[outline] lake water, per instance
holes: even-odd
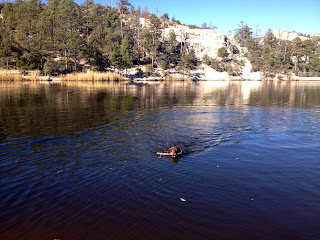
[[[320,239],[320,83],[284,82],[191,82],[141,84],[129,83],[0,83],[0,239],[9,240],[59,240],[159,239]],[[157,158],[156,152],[163,151],[178,143],[184,143],[186,153],[178,159]]]

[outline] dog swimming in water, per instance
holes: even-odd
[[[183,155],[183,150],[184,148],[182,144],[180,142],[180,144],[173,146],[166,152],[162,153],[158,152],[156,154],[160,157],[165,157],[178,158],[178,157]]]

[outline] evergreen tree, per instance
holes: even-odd
[[[78,32],[74,31],[67,33],[68,38],[67,45],[68,53],[67,57],[72,58],[74,63],[74,71],[77,71],[78,59],[79,58],[83,56],[84,52],[84,40],[80,35]]]
[[[147,37],[148,41],[149,51],[149,53],[151,57],[151,63],[153,67],[154,65],[154,64],[157,59],[156,60],[158,53],[158,48],[160,47],[161,31],[161,23],[159,18],[154,14],[152,14],[151,17],[150,26]]]
[[[235,30],[235,35],[237,38],[239,42],[241,47],[247,46],[252,38],[252,28],[248,27],[249,26],[242,21],[241,21],[239,25],[238,26],[239,28]]]
[[[291,44],[292,45],[291,52],[294,58],[294,69],[296,73],[298,72],[299,68],[299,63],[303,54],[303,44],[300,38],[298,37],[294,39]]]
[[[264,39],[264,41],[265,45],[266,45],[270,48],[272,49],[276,47],[277,43],[277,41],[273,33],[271,32],[269,33],[268,34]]]
[[[169,16],[165,13],[160,19],[154,14],[150,14],[147,8],[142,12],[130,5],[129,0],[117,0],[117,7],[95,4],[93,0],[87,0],[80,6],[72,0],[49,0],[43,3],[38,0],[17,0],[5,2],[0,5],[2,17],[0,19],[0,61],[3,67],[18,67],[22,69],[45,69],[49,73],[57,74],[63,72],[82,70],[80,63],[84,62],[93,68],[104,69],[110,64],[115,67],[121,69],[130,67],[134,64],[150,64],[150,70],[155,66],[160,66],[165,69],[179,64],[179,67],[187,71],[193,68],[197,62],[193,50],[189,51],[187,43],[188,34],[182,31],[179,44],[173,30],[167,36],[162,29],[168,26]],[[299,38],[289,41],[277,39],[269,28],[262,42],[258,35],[252,38],[252,29],[242,21],[235,31],[237,41],[225,39],[226,48],[219,49],[218,53],[224,62],[220,63],[215,59],[205,57],[203,61],[218,71],[228,71],[233,74],[239,64],[232,56],[239,53],[236,47],[236,41],[240,44],[242,54],[250,60],[254,71],[263,71],[267,74],[271,73],[293,71],[320,72],[320,38],[314,38],[304,41]],[[145,23],[143,28],[140,21],[140,17],[145,17]],[[231,52],[231,59],[227,58]]]
[[[167,22],[169,21],[169,17],[168,13],[164,13],[161,17],[162,23],[163,21],[163,26],[161,27],[166,28],[167,26]]]
[[[168,45],[167,43],[166,49],[168,57],[168,62],[169,66],[170,64],[174,66],[177,64],[179,56],[179,48],[178,44],[179,44],[177,40],[176,39],[176,35],[174,31],[172,29],[169,33],[167,41]]]
[[[226,59],[229,55],[228,50],[227,52],[227,48],[223,47],[222,47],[218,49],[218,57],[222,57],[220,58]]]
[[[85,0],[85,2],[80,6],[83,13],[82,16],[83,20],[82,29],[84,35],[85,33],[87,45],[88,43],[89,45],[90,35],[95,27],[95,23],[94,18],[96,17],[95,12],[96,14],[96,8],[93,0]]]
[[[64,55],[65,63],[65,71],[68,72],[68,67],[69,57],[74,47],[73,41],[76,39],[76,32],[79,30],[81,21],[81,12],[79,6],[72,0],[62,0],[57,7],[55,15],[56,15],[55,37],[57,41],[57,46],[59,50],[60,54]]]
[[[121,39],[122,41],[124,36],[123,29],[123,24],[124,24],[123,20],[125,15],[124,15],[127,11],[128,13],[128,6],[132,5],[127,1],[129,0],[119,0],[117,3],[119,7],[120,16],[120,20],[121,34]]]
[[[179,66],[183,71],[187,71],[187,72],[193,69],[197,64],[197,58],[196,58],[194,49],[192,49],[188,54],[185,50],[182,54],[179,61]]]
[[[121,54],[123,68],[124,66],[127,70],[127,68],[132,66],[132,49],[131,47],[127,36],[126,35],[122,43],[121,48]]]
[[[9,65],[12,60],[16,59],[17,55],[15,50],[16,50],[15,46],[12,40],[6,37],[5,37],[1,39],[0,46],[0,57],[4,59],[7,69],[9,68]]]

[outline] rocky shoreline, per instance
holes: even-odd
[[[251,72],[251,65],[246,65],[240,75],[241,76],[231,76],[226,72],[218,72],[214,70],[210,67],[202,63],[198,68],[187,73],[180,72],[174,69],[164,71],[160,69],[155,69],[155,73],[148,77],[138,76],[134,74],[130,74],[128,77],[133,81],[143,82],[144,81],[320,81],[320,77],[300,77],[293,74],[285,74],[281,73],[277,74],[271,74],[267,77],[265,73],[259,72]]]
[[[129,70],[127,75],[120,75],[119,71],[117,71],[118,77],[113,79],[111,78],[99,78],[92,79],[92,73],[88,72],[88,78],[82,77],[84,78],[79,79],[76,74],[69,74],[67,78],[66,75],[54,76],[44,76],[39,74],[35,75],[33,71],[27,72],[12,71],[10,74],[0,70],[0,81],[51,81],[55,82],[66,81],[128,81],[139,82],[162,81],[320,81],[320,77],[300,77],[293,74],[275,74],[267,76],[265,73],[259,72],[250,72],[251,69],[245,67],[240,76],[231,76],[226,72],[217,72],[210,67],[203,64],[188,72],[184,72],[173,69],[167,70],[155,69],[153,74],[147,77],[145,76],[135,74],[137,68],[133,68]],[[100,74],[106,74],[105,72]]]

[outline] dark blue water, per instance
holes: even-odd
[[[13,83],[0,83],[0,239],[28,239],[32,240],[75,239],[320,239],[320,83],[254,82],[205,82],[201,83],[144,84],[120,83],[17,84]],[[178,143],[184,143],[186,154],[179,159],[157,158],[156,152],[163,151]]]

